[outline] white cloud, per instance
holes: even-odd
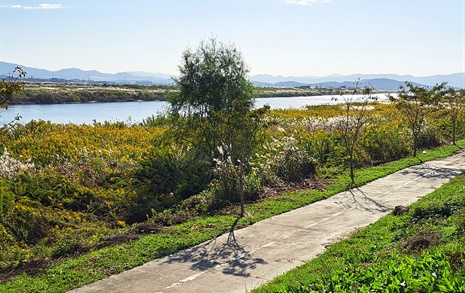
[[[40,4],[37,6],[29,6],[21,5],[15,4],[17,5],[4,5],[0,6],[3,8],[22,9],[60,9],[65,7],[61,4]]]
[[[286,2],[289,4],[294,4],[307,6],[311,5],[315,3],[327,3],[332,1],[330,0],[287,0]]]
[[[39,7],[41,9],[59,9],[64,8],[62,4],[40,4]]]

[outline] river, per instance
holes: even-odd
[[[58,123],[91,124],[95,121],[100,122],[108,121],[113,122],[121,121],[134,123],[141,122],[144,118],[162,113],[168,109],[168,103],[164,101],[157,101],[153,102],[134,102],[112,103],[65,104],[41,105],[13,105],[9,106],[8,110],[0,110],[0,125],[8,123],[14,120],[15,116],[19,115],[22,117],[20,123],[26,123],[32,120],[44,120]],[[282,97],[260,98],[256,99],[255,107],[258,108],[268,104],[271,109],[278,109],[301,108],[310,105],[319,105],[340,103],[344,100],[339,96],[329,95],[323,96],[291,97]],[[378,100],[386,100],[386,94],[377,94]],[[336,102],[334,98],[338,99]]]

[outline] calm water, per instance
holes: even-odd
[[[168,109],[168,102],[158,101],[154,102],[135,102],[113,103],[66,104],[42,105],[10,105],[8,110],[0,110],[0,125],[11,122],[18,113],[22,117],[21,122],[26,123],[32,120],[48,120],[54,123],[59,123],[92,124],[94,120],[98,122],[111,121],[111,122],[122,121],[140,122],[146,117],[162,113]],[[269,105],[272,109],[285,108],[283,109],[296,108],[301,108],[307,105],[319,105],[339,103],[342,102],[339,96],[334,96],[293,97],[284,97],[262,98],[257,99],[255,106],[260,107],[264,105]],[[386,99],[386,94],[379,94],[378,99]],[[333,97],[338,97],[340,101],[334,101]]]

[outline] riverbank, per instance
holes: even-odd
[[[118,85],[94,85],[71,83],[26,83],[23,92],[12,97],[9,103],[11,105],[50,104],[67,104],[90,103],[117,102],[156,101],[166,101],[167,95],[176,92],[177,88],[173,86],[164,86]],[[299,87],[265,87],[256,89],[258,90],[257,98],[282,97],[299,97],[330,95],[338,95],[339,89],[335,88],[321,88]]]
[[[128,85],[94,85],[67,83],[68,84],[58,83],[26,83],[23,92],[17,94],[12,97],[9,103],[10,105],[51,104],[68,104],[91,103],[116,102],[156,101],[164,101],[169,93],[175,91],[175,87],[165,86],[154,86],[150,87],[146,86]]]

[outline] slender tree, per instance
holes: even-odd
[[[396,107],[405,117],[410,127],[412,135],[412,144],[413,156],[416,157],[420,135],[422,130],[429,115],[438,108],[440,100],[444,93],[445,83],[437,84],[430,89],[421,86],[417,86],[410,82],[406,82],[406,87],[402,86],[399,88],[397,98],[392,97],[391,95],[390,100],[395,103]]]
[[[341,119],[338,123],[337,126],[338,131],[343,142],[343,145],[348,156],[348,160],[350,176],[351,181],[350,186],[355,186],[355,175],[354,171],[355,167],[355,163],[356,149],[363,129],[368,120],[367,110],[368,112],[368,104],[377,99],[371,95],[373,89],[366,87],[360,91],[358,87],[359,81],[355,82],[355,88],[350,95],[341,94],[344,103],[343,103]]]
[[[453,145],[456,145],[456,141],[457,123],[459,118],[462,114],[465,100],[465,90],[456,91],[450,87],[444,94],[443,102],[449,115],[451,122],[451,131],[452,141]]]
[[[257,143],[256,136],[258,128],[258,118],[253,108],[255,97],[255,89],[253,85],[247,78],[248,69],[243,60],[241,53],[232,45],[226,45],[215,38],[211,38],[206,41],[202,41],[196,50],[188,49],[182,54],[182,62],[179,67],[180,75],[175,81],[179,87],[179,93],[173,95],[168,98],[171,108],[171,113],[177,120],[176,137],[190,144],[193,150],[198,153],[197,158],[211,162],[211,170],[220,169],[217,173],[226,195],[232,198],[239,197],[241,202],[241,217],[244,213],[244,201],[243,194],[245,173],[247,172],[248,159],[252,154]]]

